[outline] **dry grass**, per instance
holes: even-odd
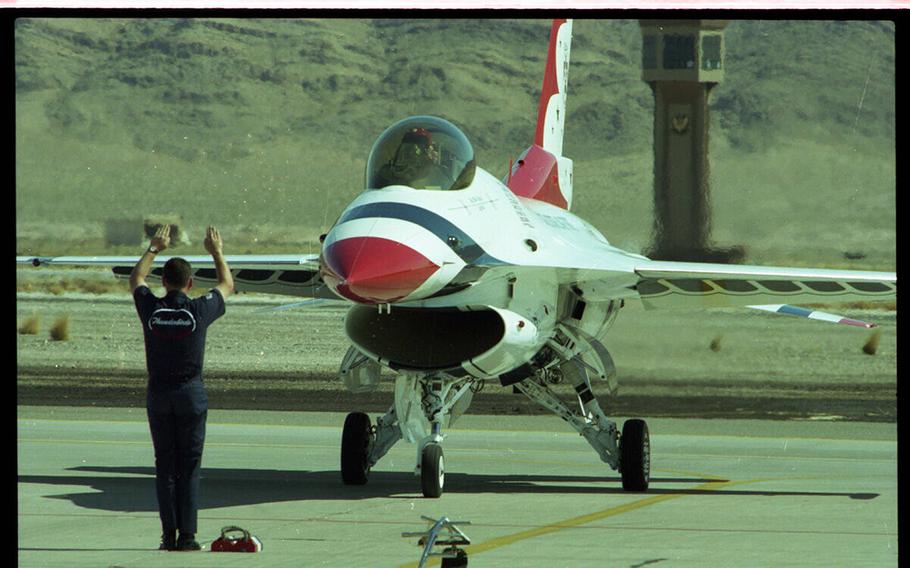
[[[19,334],[26,335],[37,335],[40,329],[40,315],[34,314],[26,319],[18,328]]]
[[[90,293],[97,294],[101,294],[113,292],[129,292],[128,282],[121,280],[112,280],[108,281],[94,280],[85,280],[83,281],[77,281],[75,285],[81,290]]]
[[[90,279],[79,277],[72,278],[61,278],[54,280],[42,280],[38,278],[30,279],[17,283],[17,291],[24,292],[42,292],[59,295],[69,292],[83,292],[95,294],[120,293],[129,293],[128,282],[111,278],[110,280]]]
[[[65,314],[58,318],[51,327],[49,331],[51,339],[55,341],[66,341],[70,339],[70,316]]]

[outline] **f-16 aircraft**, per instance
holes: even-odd
[[[350,306],[344,326],[351,345],[340,365],[340,377],[352,392],[375,390],[383,367],[395,372],[394,398],[387,413],[373,421],[363,412],[350,412],[344,423],[341,447],[341,476],[345,484],[366,484],[372,467],[402,438],[416,445],[416,471],[425,497],[440,497],[444,487],[443,433],[470,405],[473,394],[489,381],[520,392],[560,417],[587,440],[604,463],[620,473],[625,491],[647,491],[650,478],[649,430],[644,419],[627,419],[620,429],[597,400],[591,379],[601,380],[605,393],[615,390],[616,367],[601,340],[627,302],[641,302],[647,309],[742,306],[866,327],[872,324],[792,305],[896,299],[895,273],[658,261],[614,247],[596,228],[570,211],[573,200],[573,162],[562,154],[572,21],[553,21],[534,142],[515,161],[502,180],[476,165],[472,143],[456,125],[438,116],[412,116],[394,123],[379,135],[368,156],[364,191],[345,208],[322,240],[321,255],[228,255],[238,291],[345,300]],[[138,257],[17,257],[18,262],[40,265],[107,265],[120,277],[127,278]],[[189,255],[197,285],[216,281],[210,257]],[[573,385],[579,405],[566,404],[550,387],[559,381]],[[154,276],[169,257],[156,258]]]

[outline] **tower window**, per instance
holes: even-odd
[[[642,66],[643,69],[655,69],[657,66],[657,37],[652,35],[647,35],[643,37]]]
[[[691,35],[666,35],[664,38],[663,61],[663,65],[665,69],[690,69],[695,67],[695,37]]]
[[[702,38],[702,70],[715,70],[721,68],[721,35],[707,35]]]

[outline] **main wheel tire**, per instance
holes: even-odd
[[[347,485],[363,485],[367,483],[370,470],[367,452],[372,433],[370,420],[368,414],[357,412],[347,414],[343,430],[341,448],[341,471],[343,482]]]
[[[421,471],[421,480],[422,490],[424,497],[433,498],[437,498],[441,496],[443,490],[445,473],[443,452],[442,447],[438,444],[432,443],[425,446],[422,452]]]
[[[623,489],[632,492],[643,492],[648,489],[650,478],[650,447],[649,432],[646,422],[640,419],[630,419],[624,423],[620,440],[620,465]]]

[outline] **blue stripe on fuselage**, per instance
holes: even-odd
[[[803,317],[809,317],[814,311],[790,305],[782,305],[777,311],[778,313],[791,315]]]
[[[501,265],[505,263],[489,255],[470,237],[463,231],[447,219],[429,210],[409,204],[390,202],[377,202],[356,207],[344,213],[339,220],[338,224],[355,219],[370,218],[393,218],[413,223],[427,229],[445,243],[449,244],[449,237],[455,237],[458,241],[457,246],[453,247],[454,252],[467,264],[484,265]]]

